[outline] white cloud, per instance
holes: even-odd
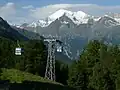
[[[7,18],[11,16],[11,15],[15,15],[16,12],[15,5],[14,3],[7,3],[7,4],[1,7],[0,8],[0,16],[4,18]]]
[[[63,5],[65,4],[57,4],[55,5],[50,5],[39,8],[37,8],[30,10],[30,15],[34,18],[39,19],[44,18],[55,12],[57,10],[61,8],[67,9],[67,8],[72,6],[68,4]]]
[[[35,7],[31,5],[25,6],[21,8],[17,8],[14,3],[8,3],[0,7],[0,16],[4,18],[6,20],[10,22],[21,23],[24,21],[29,22],[35,21],[40,19],[44,19],[56,11],[60,9],[64,9],[74,11],[80,11],[80,10],[88,14],[93,15],[102,15],[106,13],[107,12],[115,12],[120,13],[120,5],[118,6],[102,6],[94,4],[57,4],[51,5],[40,7],[35,8]],[[22,10],[25,9],[26,9],[26,11]]]
[[[56,11],[56,10],[60,9],[64,9],[74,11],[78,11],[79,10],[83,11],[88,14],[93,15],[102,15],[106,13],[107,12],[119,12],[120,8],[120,6],[101,6],[94,4],[57,4],[53,5],[50,5],[38,8],[32,9],[30,9],[30,16],[31,16],[36,19],[41,19],[45,18]]]
[[[31,5],[26,6],[22,7],[24,9],[30,9],[35,8]]]

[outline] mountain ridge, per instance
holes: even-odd
[[[118,22],[120,23],[120,18],[114,18],[111,16],[106,14],[106,15],[99,17],[97,17],[90,15],[87,14],[82,11],[73,12],[68,10],[62,9],[60,9],[56,11],[49,16],[44,20],[41,19],[34,22],[30,23],[27,25],[25,26],[28,27],[38,27],[36,26],[43,27],[47,27],[53,22],[61,17],[65,16],[64,15],[68,17],[70,19],[77,25],[83,24],[88,22],[88,20],[92,18],[93,19],[95,20],[93,21],[98,21],[103,17],[107,17],[112,18]],[[21,27],[24,25],[20,25],[19,27],[23,28],[25,27]],[[17,24],[16,26],[18,26]]]
[[[5,37],[3,38],[8,38],[15,41],[18,40],[28,40],[28,38],[24,36],[17,31],[8,24],[7,21],[5,21],[1,16],[0,19],[0,36]]]

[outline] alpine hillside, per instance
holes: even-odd
[[[27,40],[29,39],[25,36],[21,34],[16,30],[10,26],[7,22],[8,21],[6,21],[2,18],[0,16],[0,36],[6,38],[16,41],[17,40]]]

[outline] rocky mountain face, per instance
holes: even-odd
[[[21,34],[31,40],[35,39],[38,40],[43,40],[44,38],[44,37],[39,35],[39,33],[36,33],[31,31],[25,30],[25,29],[13,26],[12,27],[12,28],[19,32]]]
[[[6,38],[16,41],[17,40],[27,40],[29,39],[25,36],[21,34],[13,28],[6,22],[8,21],[3,20],[0,16],[0,36]]]
[[[51,15],[45,20],[40,20],[36,22],[29,24],[26,23],[20,26],[19,27],[19,28],[23,28],[29,31],[36,32],[40,34],[40,35],[46,37],[44,38],[48,38],[50,36],[55,37],[63,42],[64,45],[63,46],[64,54],[71,59],[76,59],[81,52],[83,48],[88,42],[90,40],[95,39],[99,39],[97,40],[103,39],[107,41],[107,43],[119,44],[120,34],[120,25],[119,18],[114,18],[110,16],[106,15],[105,15],[101,17],[95,17],[87,14],[81,11],[75,12],[68,11],[66,10],[60,9]]]

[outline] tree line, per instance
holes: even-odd
[[[108,43],[108,45],[101,41],[93,40],[94,41],[90,41],[86,47],[84,49],[81,55],[80,56],[79,60],[74,62],[71,66],[69,70],[69,76],[68,83],[71,87],[75,87],[79,90],[120,90],[120,51],[119,46],[115,45],[110,46]]]

